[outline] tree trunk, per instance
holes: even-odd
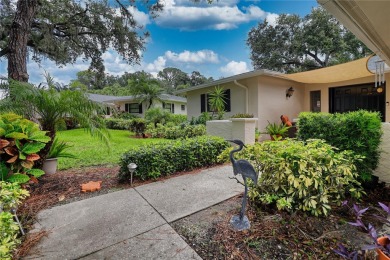
[[[28,81],[29,76],[27,72],[27,43],[30,37],[31,29],[32,22],[36,14],[39,4],[39,0],[19,0],[17,4],[17,11],[14,18],[11,28],[10,33],[10,39],[8,45],[8,77],[15,80],[26,82]]]

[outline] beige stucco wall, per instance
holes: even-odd
[[[224,89],[231,89],[231,112],[226,112],[224,116],[225,118],[229,118],[231,116],[238,113],[243,113],[245,110],[245,90],[237,86],[232,82],[231,83],[218,85]],[[215,86],[211,86],[213,87],[204,88],[197,90],[191,91],[187,93],[187,102],[188,110],[187,108],[188,113],[187,115],[189,120],[193,117],[197,117],[201,115],[201,94],[206,94],[212,92],[215,88]]]
[[[219,136],[227,140],[231,140],[236,139],[240,140],[244,142],[244,144],[255,144],[255,130],[257,118],[233,118],[229,120],[218,120],[206,121],[206,127],[207,135]]]
[[[373,83],[375,79],[373,74],[373,76],[352,80],[332,83],[320,84],[305,84],[304,87],[305,90],[304,95],[305,96],[304,101],[304,111],[310,111],[310,91],[314,91],[319,90],[321,91],[321,112],[329,113],[329,88],[335,87],[339,87],[353,85],[369,83]],[[386,117],[385,121],[390,123],[390,108],[387,102],[386,108]],[[388,84],[386,94],[386,102],[390,101],[390,84]],[[390,73],[386,73],[386,82],[390,82]]]
[[[387,183],[387,185],[390,185],[390,160],[388,160],[388,159],[390,155],[390,123],[382,123],[382,126],[383,134],[380,146],[381,151],[382,151],[379,163],[378,168],[376,169],[374,174],[379,177],[380,180]]]
[[[280,116],[283,114],[288,116],[291,122],[295,118],[297,118],[300,112],[304,111],[304,86],[301,84],[277,78],[263,76],[258,78],[258,91],[257,95],[258,103],[257,113],[258,121],[258,127],[261,132],[263,132],[269,121],[271,123],[281,123]],[[292,97],[286,99],[286,90],[291,87],[293,87],[295,91]]]

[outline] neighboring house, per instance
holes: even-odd
[[[226,90],[225,100],[227,104],[225,108],[227,118],[237,113],[249,113],[258,118],[257,126],[261,132],[269,122],[280,122],[280,117],[283,113],[291,119],[297,118],[299,113],[303,111],[326,112],[344,112],[362,109],[381,112],[383,121],[390,121],[390,109],[389,105],[390,91],[386,92],[386,85],[382,86],[383,91],[379,93],[374,86],[374,75],[365,68],[368,57],[356,61],[312,71],[292,74],[284,74],[266,70],[259,70],[241,74],[175,92],[187,94],[188,118],[199,116],[203,112],[209,111],[207,104],[207,96],[217,85]],[[287,97],[287,92],[291,87],[294,91],[292,97]],[[390,73],[385,73],[386,78],[390,79]]]
[[[94,101],[102,103],[107,104],[107,115],[111,115],[111,110],[114,109],[125,112],[131,113],[131,114],[143,117],[147,109],[148,105],[146,102],[139,103],[133,96],[113,96],[94,94],[88,94],[89,98]],[[182,97],[166,94],[161,94],[160,98],[162,102],[155,100],[151,106],[154,107],[162,108],[174,114],[187,115],[187,99]]]

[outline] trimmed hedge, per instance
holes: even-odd
[[[144,180],[145,179],[157,178],[162,175],[167,176],[173,173],[183,171],[190,170],[199,167],[203,167],[213,165],[218,163],[217,156],[230,145],[223,139],[219,137],[201,136],[203,137],[190,138],[178,141],[169,141],[162,143],[147,145],[127,152],[122,156],[120,164],[121,168],[118,176],[121,181],[130,180],[130,175],[127,166],[130,163],[135,163],[138,167],[134,174],[136,176]]]
[[[132,119],[111,118],[105,118],[104,120],[105,124],[108,129],[125,130],[130,130],[131,122],[132,124]]]
[[[324,140],[331,145],[336,147],[343,151],[350,150],[356,154],[364,157],[364,159],[356,164],[359,174],[360,180],[365,181],[370,180],[374,169],[378,166],[380,153],[379,146],[382,133],[381,128],[381,121],[379,113],[361,110],[352,112],[340,114],[313,113],[307,112],[300,113],[298,124],[298,138],[302,140],[306,140],[315,138]]]
[[[169,123],[165,125],[159,124],[157,124],[156,128],[153,124],[149,124],[147,128],[146,129],[146,134],[150,135],[150,137],[157,138],[175,139],[184,138],[189,138],[199,136],[206,135],[206,126],[201,124],[202,125],[186,125],[188,124],[174,125],[173,123]]]

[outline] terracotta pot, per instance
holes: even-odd
[[[46,174],[52,174],[56,173],[57,167],[57,158],[49,158],[51,159],[46,159],[43,164],[42,169]]]
[[[390,257],[385,254],[382,250],[378,249],[376,249],[378,256],[377,260],[390,260]],[[390,243],[390,239],[386,237],[379,237],[381,238],[377,238],[379,239],[377,240],[379,244],[383,246]]]

